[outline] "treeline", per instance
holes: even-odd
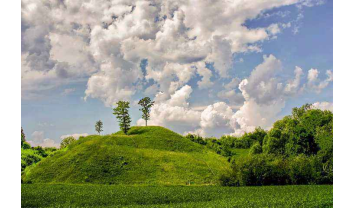
[[[31,147],[31,146],[27,141],[26,143],[25,135],[22,128],[21,129],[21,172],[25,171],[26,168],[37,163],[43,159],[43,158],[47,157],[56,151],[57,149],[53,147],[48,147],[44,148],[40,146],[35,147]]]
[[[238,156],[239,154],[237,150],[240,149],[247,149],[251,148],[255,144],[262,143],[264,138],[267,134],[267,132],[259,127],[255,129],[255,131],[250,133],[246,133],[239,137],[232,136],[226,135],[223,136],[219,139],[212,137],[208,138],[204,138],[198,135],[190,134],[184,136],[194,142],[204,145],[213,150],[218,154],[227,157],[230,162],[234,156]]]
[[[205,145],[219,154],[228,157],[232,167],[232,171],[220,177],[221,184],[227,186],[266,185],[308,184],[333,184],[333,113],[329,111],[324,111],[316,109],[312,109],[311,105],[307,104],[299,108],[294,108],[291,115],[286,117],[274,123],[273,128],[268,131],[258,128],[254,132],[246,134],[241,137],[224,136],[218,140],[214,138],[207,138],[205,139],[195,135],[187,135],[186,137],[195,142]],[[240,149],[249,149],[249,154],[242,157],[235,157],[235,150]]]

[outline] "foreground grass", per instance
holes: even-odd
[[[193,186],[153,187],[135,186],[97,185],[75,185],[23,184],[21,197],[22,201],[22,207],[333,207],[333,186],[329,185],[287,186],[247,187],[228,187],[206,186]]]

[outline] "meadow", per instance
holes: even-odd
[[[22,202],[22,207],[333,207],[333,185],[282,186],[242,187],[197,186],[130,186],[108,185],[72,185],[50,184],[22,184],[22,192],[21,196]]]

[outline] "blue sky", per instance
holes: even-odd
[[[37,5],[34,9],[28,5],[22,9],[22,43],[29,45],[22,48],[22,100],[21,107],[22,119],[21,123],[28,140],[34,141],[34,145],[38,144],[43,145],[44,139],[49,139],[57,145],[63,135],[76,134],[94,134],[94,124],[99,119],[103,121],[105,134],[116,132],[119,128],[117,121],[112,113],[113,100],[130,100],[131,104],[132,125],[136,125],[141,115],[135,103],[140,97],[149,96],[157,101],[151,123],[155,125],[163,125],[182,134],[188,132],[198,133],[207,136],[219,136],[223,134],[238,134],[249,131],[258,125],[268,129],[275,120],[291,113],[292,107],[298,107],[306,103],[316,103],[324,109],[331,108],[333,101],[333,82],[325,72],[333,70],[333,1],[302,1],[267,7],[259,12],[257,8],[242,17],[235,16],[235,21],[239,21],[243,24],[231,27],[230,31],[216,24],[207,25],[202,18],[191,16],[188,8],[168,17],[172,23],[178,23],[189,29],[168,34],[167,23],[165,19],[150,31],[140,25],[141,19],[135,26],[140,33],[127,29],[125,39],[120,37],[113,41],[115,35],[122,34],[122,27],[119,22],[113,22],[119,30],[110,29],[100,33],[95,33],[95,19],[90,22],[77,22],[78,25],[90,25],[91,30],[75,30],[65,25],[53,29],[35,18],[35,10],[49,5]],[[166,39],[187,35],[191,37],[196,34],[196,41],[179,43],[191,43],[183,51],[191,58],[199,52],[210,51],[205,45],[209,44],[212,52],[199,61],[180,58],[180,52],[172,59],[162,57],[168,50],[155,51],[149,47],[140,49],[152,34],[156,35],[159,31],[163,31]],[[294,71],[296,66],[302,69],[301,81],[290,94],[284,91],[264,92],[269,98],[260,94],[258,83],[251,84],[253,80],[267,84],[269,77],[263,81],[259,74],[262,70],[274,80],[274,86],[269,86],[270,90],[281,83],[283,87],[295,79]],[[214,52],[223,42],[217,42],[214,36],[224,30],[226,35],[220,36],[223,41],[228,40],[232,48],[230,64],[217,63],[228,55],[222,47],[219,53]],[[244,33],[241,25],[250,31],[262,28],[269,35],[253,42],[247,31]],[[30,59],[31,54],[47,54],[51,57],[45,63],[55,63],[55,67],[46,67],[38,57]],[[206,87],[200,87],[200,82],[206,71],[210,71],[212,75]],[[130,48],[118,41],[126,43],[134,36],[140,44]],[[106,94],[113,87],[130,94],[124,97],[121,93]],[[95,43],[97,34],[105,34],[101,37],[109,37],[105,43]],[[242,29],[241,38],[236,40],[228,34]],[[75,51],[76,45],[81,50],[78,56],[71,60],[70,51]],[[72,34],[73,38],[81,37],[80,42],[67,43],[72,39],[62,34]],[[140,62],[147,59],[148,67],[144,73],[140,67]],[[248,83],[243,92],[239,87],[241,82],[247,78]],[[145,89],[153,84],[157,86],[153,93],[148,93]],[[278,28],[274,34],[268,29],[271,24],[277,24]],[[42,28],[43,33],[33,34],[30,28]],[[119,53],[108,47],[117,43],[116,49],[124,45]],[[33,35],[38,41],[41,37],[45,41],[33,42],[34,46],[29,43]],[[65,71],[65,79],[59,76],[60,65]],[[222,96],[220,92],[230,93],[232,101]],[[191,26],[201,24],[203,33]],[[143,12],[148,20],[156,11],[152,9],[150,15]],[[234,78],[237,85],[230,87],[226,87]],[[185,73],[179,74],[180,67],[186,67]],[[163,98],[154,97],[160,92],[164,92]],[[221,20],[229,25],[234,19]],[[169,78],[177,83],[175,89],[172,82],[166,82]],[[171,43],[172,52],[180,49],[175,46]],[[265,122],[251,122],[263,117]],[[87,11],[78,11],[78,15],[84,16]],[[131,70],[122,74],[118,69]],[[224,76],[222,70],[226,70],[229,76]],[[46,15],[51,17],[51,11],[46,11]],[[312,84],[309,77],[316,77]],[[241,93],[247,93],[250,98],[246,97]],[[254,50],[247,46],[257,46]],[[215,16],[212,21],[219,21]],[[281,61],[281,68],[276,64]],[[237,41],[242,42],[240,48]],[[185,78],[186,73],[192,75]],[[98,56],[97,51],[104,55]],[[152,56],[161,52],[162,55]],[[259,2],[259,7],[265,6]],[[101,83],[110,83],[108,86]],[[319,87],[322,82],[324,87]],[[140,76],[140,80],[134,78]]]

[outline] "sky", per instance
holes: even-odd
[[[314,108],[333,110],[333,0],[226,0],[222,1],[210,0],[199,1],[155,0],[147,1],[117,0],[111,1],[21,0],[21,123],[28,141],[35,146],[58,146],[63,138],[72,135],[76,138],[95,133],[95,122],[102,119],[104,135],[119,131],[119,126],[112,109],[119,100],[130,101],[132,125],[145,125],[137,104],[140,99],[147,96],[155,101],[148,124],[163,126],[181,134],[194,133],[206,137],[228,135],[241,135],[258,127],[269,129],[275,121],[291,113],[291,109],[310,102]]]

